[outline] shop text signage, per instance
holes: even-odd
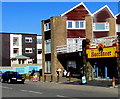
[[[87,49],[86,51],[87,56],[88,54],[88,58],[98,58],[111,57],[117,57],[116,52],[117,48],[115,47],[107,47],[102,49],[104,50],[100,52],[98,48],[94,49]]]

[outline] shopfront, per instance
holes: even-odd
[[[93,78],[104,78],[108,79],[114,77],[118,78],[117,77],[117,52],[116,54],[117,50],[117,46],[113,46],[109,47],[91,48],[86,49],[86,51],[87,57],[93,68]]]

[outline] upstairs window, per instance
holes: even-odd
[[[73,26],[72,25],[72,21],[68,21],[68,28],[72,28]]]
[[[45,31],[47,31],[51,29],[51,24],[50,23],[46,23],[44,26]]]
[[[42,53],[42,49],[38,49],[38,52],[36,53],[41,54]]]
[[[37,44],[42,44],[42,39],[37,39]]]
[[[67,28],[70,29],[85,29],[85,21],[67,21]]]
[[[13,37],[13,46],[19,46],[19,38],[17,37]]]
[[[117,24],[117,28],[116,26],[117,32],[120,32],[120,24]]]
[[[32,43],[32,37],[25,37],[25,42],[28,43]]]
[[[100,31],[109,31],[109,23],[94,23],[93,26],[93,30]]]
[[[33,52],[32,48],[25,48],[25,53],[32,53]]]

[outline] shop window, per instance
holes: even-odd
[[[76,69],[76,61],[69,61],[68,60],[67,65],[68,70],[72,70]]]

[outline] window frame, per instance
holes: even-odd
[[[51,30],[51,26],[50,22],[46,23],[44,25],[44,31],[48,31]]]
[[[120,25],[120,24],[116,24],[116,32],[120,32],[120,27],[119,29]]]
[[[93,31],[109,31],[109,23],[107,22],[103,22],[99,23],[93,23]],[[106,29],[96,29],[96,24],[105,24],[104,28]],[[107,27],[108,27],[108,28],[107,29]]]
[[[67,23],[67,29],[86,29],[86,21],[84,20],[80,20],[76,21],[78,20],[74,21],[73,21],[68,20]],[[72,22],[72,27],[68,27],[70,21],[71,22]],[[81,24],[79,23],[83,22],[83,27],[81,27]],[[78,23],[78,27],[76,27],[76,22]]]
[[[25,43],[32,43],[33,41],[32,37],[25,37]],[[29,41],[26,41],[27,40]]]
[[[33,49],[31,48],[25,48],[25,53],[31,53],[29,54],[33,53]],[[29,52],[26,52],[26,50],[29,50]],[[30,50],[31,50],[31,51],[30,52]]]

